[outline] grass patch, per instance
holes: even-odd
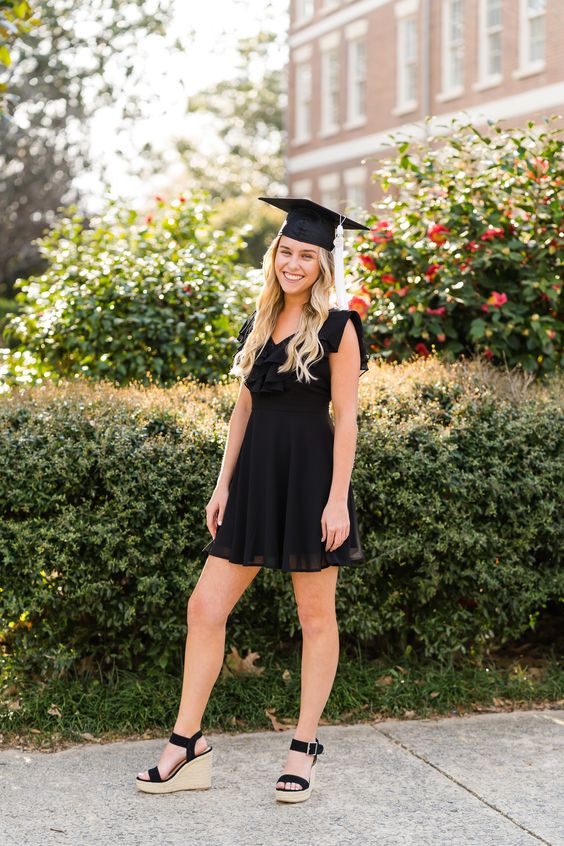
[[[320,725],[345,724],[391,718],[419,718],[484,711],[501,711],[564,704],[564,667],[554,651],[529,655],[522,650],[475,663],[469,660],[455,666],[417,659],[397,661],[385,656],[369,661],[362,654],[342,651],[335,682]],[[142,676],[120,670],[104,682],[91,675],[30,684],[5,685],[0,696],[0,728],[2,745],[53,750],[78,742],[167,736],[175,721],[181,686],[181,672],[176,676],[159,673]],[[204,731],[240,732],[291,728],[297,722],[300,693],[300,651],[293,651],[283,658],[272,650],[263,653],[272,656],[270,662],[255,658],[227,658],[206,710],[202,726]]]

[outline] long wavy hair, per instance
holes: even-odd
[[[309,367],[323,356],[323,349],[318,337],[318,332],[328,317],[330,306],[330,296],[334,290],[334,258],[332,252],[320,247],[319,252],[320,273],[310,290],[310,300],[303,305],[297,331],[290,339],[287,345],[287,357],[285,363],[278,368],[279,374],[295,370],[297,380],[307,382],[318,379],[310,373]],[[275,259],[281,236],[277,235],[265,253],[262,264],[263,278],[263,286],[257,298],[253,328],[247,337],[242,350],[235,355],[233,366],[230,373],[245,378],[250,374],[256,358],[271,337],[284,304],[284,294],[275,272]]]

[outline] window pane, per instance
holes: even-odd
[[[545,34],[545,21],[544,17],[538,17],[530,20],[530,59],[532,62],[544,60]]]
[[[546,0],[528,0],[528,14],[542,14],[546,12]]]
[[[486,11],[486,28],[489,29],[501,26],[502,20],[502,11],[501,0],[488,0]]]
[[[486,73],[490,76],[501,74],[501,61],[502,57],[501,44],[501,32],[499,31],[490,34],[487,39],[487,64]]]

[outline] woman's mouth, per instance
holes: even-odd
[[[303,277],[302,275],[292,274],[291,274],[287,272],[283,272],[284,277],[289,281],[292,282],[300,282]]]

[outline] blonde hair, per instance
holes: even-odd
[[[330,307],[330,297],[334,289],[334,258],[332,252],[320,247],[319,252],[320,273],[310,290],[310,300],[303,306],[297,331],[289,340],[287,346],[287,359],[278,369],[279,374],[295,370],[297,379],[307,383],[318,378],[310,374],[309,367],[323,356],[323,349],[318,338],[318,333],[328,316]],[[245,378],[250,374],[256,358],[273,333],[278,317],[284,306],[284,293],[278,281],[275,271],[275,259],[281,236],[277,235],[265,253],[262,264],[264,282],[256,303],[256,313],[252,330],[248,335],[242,350],[236,354],[230,373]]]

